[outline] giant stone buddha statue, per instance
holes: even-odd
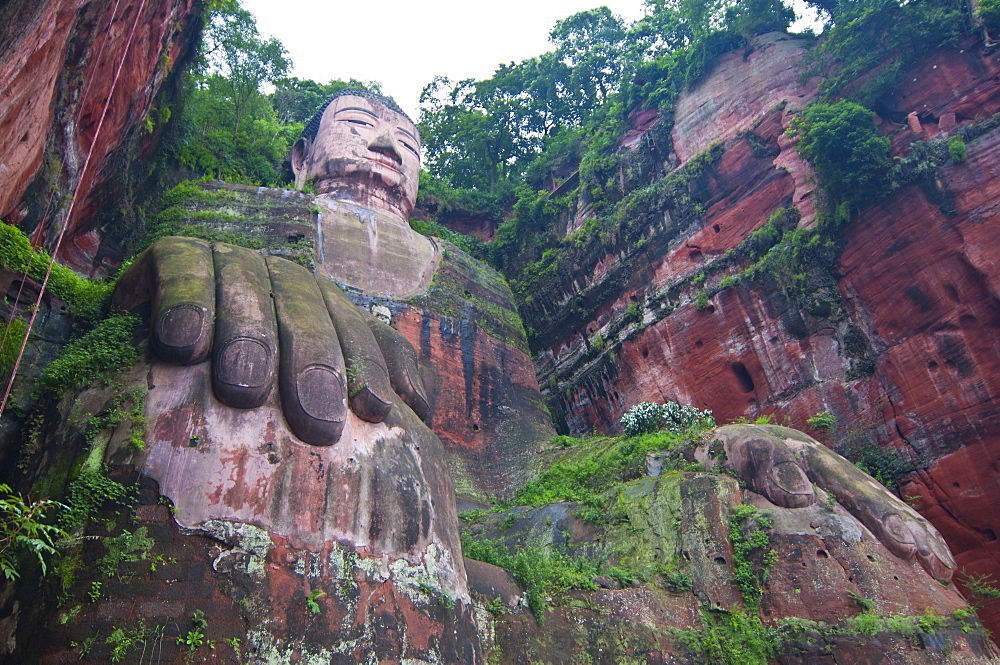
[[[155,357],[148,374],[147,446],[137,464],[172,501],[180,527],[208,534],[261,559],[249,566],[267,587],[275,570],[302,565],[314,566],[336,616],[358,616],[319,635],[317,648],[329,649],[368,634],[389,615],[396,631],[382,640],[388,651],[417,659],[474,662],[478,659],[459,540],[454,491],[441,441],[422,421],[429,410],[412,345],[396,331],[355,306],[333,280],[398,297],[424,289],[434,271],[436,248],[430,240],[411,231],[406,219],[415,202],[419,172],[419,135],[414,125],[389,99],[361,91],[347,91],[329,100],[296,145],[293,160],[299,182],[310,180],[316,189],[321,252],[315,274],[299,264],[241,247],[181,237],[162,238],[139,257],[120,280],[114,302],[124,309],[149,311],[150,346]],[[455,608],[445,620],[428,618],[442,612],[440,602],[420,598],[431,588]],[[272,615],[263,629],[281,619],[284,607],[264,607],[256,614]],[[358,597],[385,594],[377,608],[360,607]],[[412,630],[428,631],[448,633],[429,642],[413,638]],[[295,553],[273,561],[276,546]]]

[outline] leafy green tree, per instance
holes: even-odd
[[[889,191],[892,166],[889,156],[890,140],[881,135],[874,122],[874,113],[851,101],[841,100],[832,104],[816,103],[807,107],[802,115],[796,118],[792,131],[800,136],[797,151],[812,165],[832,203],[846,201],[856,205],[870,203]]]
[[[996,31],[1000,29],[1000,0],[980,0],[978,10],[978,14],[983,20],[988,29]]]
[[[227,94],[230,85],[222,76],[205,76],[190,91],[186,100],[182,119],[184,138],[175,149],[174,158],[185,166],[200,174],[235,182],[276,186],[287,183],[291,177],[284,164],[291,146],[301,132],[302,123],[283,124],[279,122],[268,98],[262,95],[252,99],[245,110],[242,129],[234,136],[235,110]]]
[[[511,64],[499,67],[493,77],[484,81],[464,80],[452,86],[448,79],[439,76],[423,90],[420,101],[422,107],[420,128],[426,163],[433,173],[448,180],[453,187],[484,189],[494,194],[501,183],[520,173],[524,166],[525,158],[538,147],[545,124],[544,115],[533,102],[527,83],[528,66]]]
[[[579,106],[574,104],[571,90],[572,69],[561,60],[556,53],[550,52],[522,62],[524,80],[537,117],[534,122],[535,127],[540,129],[544,138],[550,136],[562,128],[578,124],[581,119]]]
[[[738,34],[748,40],[757,35],[775,31],[785,31],[795,17],[794,11],[780,0],[740,0],[726,7],[724,14],[724,23],[727,29]]]
[[[351,88],[359,88],[381,93],[381,85],[375,82],[364,82],[353,78],[346,82],[338,79],[325,84],[308,79],[300,79],[293,76],[274,81],[275,90],[270,96],[273,107],[280,122],[285,124],[298,122],[303,123],[307,122],[315,112],[327,99],[344,89]]]
[[[555,55],[570,71],[568,88],[581,117],[601,104],[618,88],[625,66],[625,46],[628,35],[623,21],[606,7],[602,7],[577,13],[558,22],[550,33],[550,40],[556,46]]]
[[[825,15],[828,19],[833,20],[839,13],[839,8],[840,4],[839,0],[804,0],[806,4],[813,7],[819,11],[821,16]]]
[[[233,123],[233,142],[237,142],[241,121],[250,103],[261,96],[260,87],[266,83],[271,83],[284,76],[291,68],[291,63],[283,46],[276,38],[263,39],[260,35],[253,15],[234,1],[225,4],[216,12],[207,30],[204,45],[209,75],[219,75],[221,86],[234,110]]]
[[[683,12],[676,0],[646,0],[645,6],[646,10],[645,16],[628,28],[632,39],[641,46],[642,59],[649,61],[657,59],[690,45],[696,36],[691,18]]]
[[[259,34],[254,17],[233,0],[217,3],[206,26],[198,63],[188,75],[187,88],[181,113],[176,115],[178,126],[168,157],[199,174],[233,181],[275,186],[289,182],[291,174],[285,162],[289,149],[301,130],[301,123],[280,122],[269,98],[260,92],[264,84],[275,82],[286,74],[291,64],[282,45],[275,39],[263,39]]]

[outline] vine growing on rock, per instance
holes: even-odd
[[[762,595],[762,584],[766,582],[769,571],[777,559],[777,554],[770,546],[770,538],[768,531],[773,527],[770,518],[750,504],[741,504],[734,509],[730,517],[729,530],[734,553],[735,580],[740,589],[748,608],[755,609],[759,606]]]

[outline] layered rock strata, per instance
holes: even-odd
[[[767,414],[803,426],[809,417],[828,408],[841,424],[833,443],[865,440],[898,449],[918,471],[902,489],[939,526],[968,574],[1000,576],[995,553],[995,482],[983,475],[992,465],[997,418],[997,269],[994,245],[998,195],[995,163],[1000,136],[990,119],[1000,108],[1000,60],[977,45],[930,54],[903,77],[902,89],[884,103],[880,121],[898,155],[908,155],[910,143],[956,134],[967,137],[968,158],[960,163],[945,161],[930,180],[904,187],[846,227],[843,248],[832,271],[815,265],[805,275],[734,281],[747,266],[747,244],[775,211],[796,206],[799,227],[812,224],[816,183],[784,132],[794,111],[816,94],[790,77],[784,65],[800,46],[780,39],[747,55],[749,71],[772,72],[775,79],[743,75],[743,53],[725,55],[707,79],[681,99],[674,136],[676,154],[689,157],[711,147],[712,167],[692,182],[694,197],[704,212],[676,222],[677,210],[666,207],[643,231],[643,241],[614,254],[594,255],[578,271],[590,277],[563,292],[561,299],[525,313],[545,343],[535,362],[554,412],[562,412],[568,431],[615,430],[621,413],[636,402],[674,400],[714,410],[720,420]],[[572,308],[585,314],[577,323],[558,313]]]

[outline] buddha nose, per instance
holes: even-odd
[[[402,163],[402,158],[398,144],[387,130],[378,134],[368,145],[369,150],[383,154],[395,161],[398,165]]]

